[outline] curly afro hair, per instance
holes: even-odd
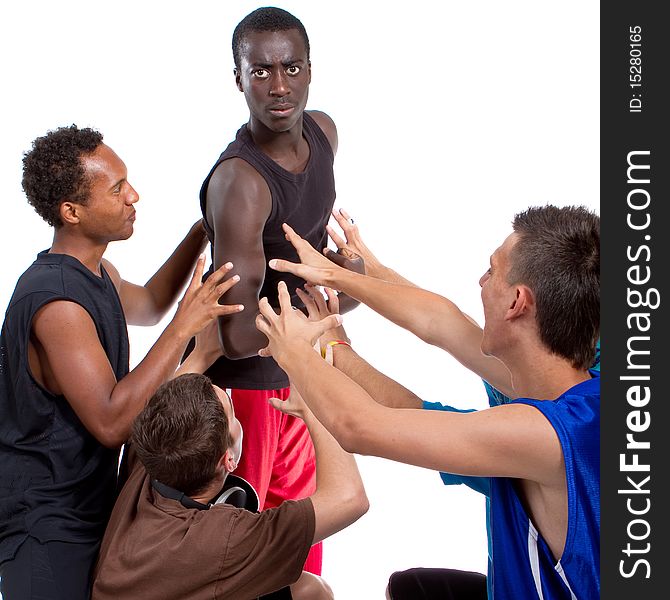
[[[103,134],[89,128],[80,129],[74,124],[68,127],[61,127],[34,140],[31,150],[24,154],[22,186],[29,202],[40,216],[50,225],[58,228],[63,225],[59,215],[60,204],[66,199],[82,204],[86,203],[90,187],[90,182],[81,160],[82,156],[90,155],[102,144]]]
[[[236,27],[233,34],[232,47],[234,61],[236,68],[240,68],[241,57],[240,52],[241,45],[246,35],[252,32],[266,32],[287,31],[293,29],[297,29],[304,41],[307,57],[309,60],[310,52],[310,46],[308,37],[302,22],[290,13],[282,9],[273,7],[263,7],[257,9],[245,17]]]

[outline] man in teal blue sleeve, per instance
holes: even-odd
[[[440,472],[440,477],[445,485],[456,485],[463,484],[478,492],[483,493],[486,497],[486,521],[489,569],[491,568],[491,559],[492,555],[491,540],[490,515],[490,478],[486,477],[476,477]],[[482,380],[488,397],[490,407],[508,403],[511,399],[495,388],[485,380]],[[475,409],[460,409],[435,402],[429,402],[423,401],[423,408],[426,410],[438,410],[456,412],[471,412]],[[595,360],[591,370],[593,375],[600,375],[600,340],[597,341]],[[492,591],[489,586],[488,594],[492,598]],[[490,579],[486,583],[490,585]]]

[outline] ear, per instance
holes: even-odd
[[[217,469],[221,469],[228,473],[232,473],[238,466],[233,454],[232,449],[227,449],[223,456],[222,456],[217,464]]]
[[[65,201],[60,204],[59,211],[59,215],[61,220],[64,224],[68,224],[72,225],[80,223],[80,205],[69,201]]]
[[[242,92],[244,91],[241,82],[241,78],[239,70],[235,67],[233,70],[236,85],[239,91]]]
[[[524,285],[520,285],[515,288],[515,296],[505,315],[506,320],[513,320],[527,314],[535,308],[535,298],[531,289]]]
[[[311,61],[308,61],[308,84],[312,83],[311,82]]]

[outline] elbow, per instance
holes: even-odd
[[[125,418],[121,415],[110,415],[102,422],[98,422],[95,427],[89,430],[91,434],[95,437],[100,444],[109,449],[118,449],[128,440],[134,419]]]
[[[253,325],[253,329],[239,327],[231,327],[231,323],[224,318],[219,318],[219,338],[223,356],[231,360],[238,360],[257,356],[259,350],[267,345],[268,341],[265,335],[261,333]]]
[[[127,440],[129,433],[128,431],[122,431],[118,428],[112,427],[101,428],[93,434],[100,444],[109,449],[119,449]]]
[[[346,508],[349,524],[353,523],[359,519],[369,511],[369,501],[362,482],[359,478],[355,486],[353,486],[346,497],[342,501],[342,506]]]
[[[332,423],[331,433],[345,451],[351,454],[366,454],[363,450],[365,446],[364,433],[362,428],[360,419],[354,418],[351,412],[341,416]]]
[[[238,360],[253,357],[258,355],[258,351],[265,345],[252,344],[244,340],[221,339],[222,355],[231,360]]]

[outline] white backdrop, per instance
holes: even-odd
[[[509,232],[512,215],[532,204],[585,204],[599,211],[599,3],[576,0],[549,3],[530,0],[335,2],[296,0],[278,4],[302,19],[310,37],[313,76],[308,107],[328,112],[338,125],[340,144],[336,164],[337,204],[355,216],[366,241],[384,262],[423,286],[450,297],[481,323],[478,278],[488,266],[488,256]],[[51,230],[29,207],[21,190],[21,158],[34,138],[57,126],[73,124],[98,128],[129,167],[129,180],[140,194],[135,233],[129,241],[110,245],[107,255],[128,281],[146,281],[200,215],[197,197],[202,179],[248,115],[244,99],[234,86],[230,41],[235,24],[260,3],[245,0],[177,2],[100,2],[64,0],[3,3],[1,10],[2,99],[0,153],[0,193],[6,213],[0,225],[0,307],[4,311],[18,276],[51,241]],[[356,524],[325,542],[324,573],[339,599],[381,599],[390,572],[414,566],[439,566],[486,571],[484,499],[467,489],[442,487],[438,474],[365,456],[358,460],[372,505],[369,513]],[[467,407],[485,407],[484,386],[446,354],[431,348],[362,307],[344,319],[356,349],[369,361],[426,399]],[[132,365],[137,365],[166,323],[149,329],[131,328]]]

